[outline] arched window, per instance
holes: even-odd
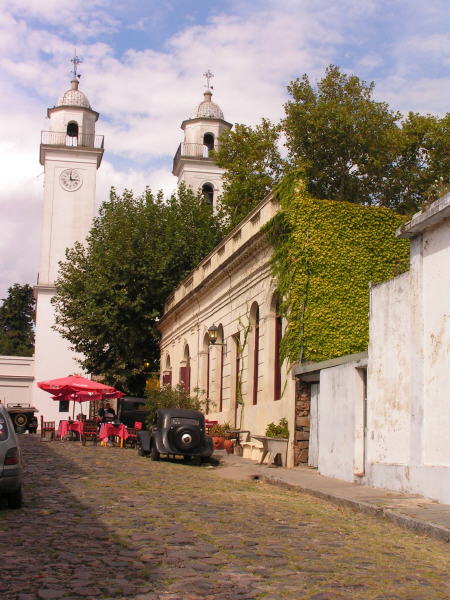
[[[276,295],[274,309],[275,309],[274,320],[274,329],[275,327],[274,336],[274,400],[279,400],[281,397],[281,362],[280,349],[282,337],[282,317],[280,311],[280,301],[278,295]]]
[[[186,344],[184,352],[184,358],[181,364],[180,369],[180,384],[188,395],[190,392],[190,361],[189,346]]]
[[[209,150],[213,150],[214,148],[214,135],[211,133],[205,133],[203,137],[203,145],[205,145],[208,149]]]
[[[225,360],[225,350],[223,334],[223,329],[222,325],[219,325],[218,328],[217,341],[222,345],[218,346],[219,350],[219,359],[217,367],[217,378],[219,386],[219,411],[222,412],[223,410],[223,367]]]
[[[212,207],[213,205],[214,193],[214,189],[211,183],[204,183],[202,187],[202,193],[206,203]]]
[[[163,386],[171,386],[172,382],[172,374],[170,356],[171,355],[167,354],[165,364],[165,368],[163,372],[163,381],[162,379]]]
[[[210,404],[210,357],[209,340],[209,336],[207,331],[204,336],[203,342],[202,359],[202,371],[201,375],[202,379],[202,390],[204,390],[206,402],[206,414],[209,414]]]
[[[240,342],[240,337],[239,332],[233,336],[234,346],[233,353],[234,351],[234,371],[233,375],[234,381],[234,421],[235,427],[237,427],[238,413],[239,397],[242,393],[241,382],[240,378],[242,363],[241,349]]]
[[[78,144],[78,138],[79,130],[77,122],[73,121],[69,121],[67,125],[66,134],[66,145],[71,146],[77,146]]]
[[[251,308],[250,313],[250,319],[252,330],[251,344],[249,350],[251,365],[252,377],[251,381],[252,387],[252,404],[257,405],[258,391],[259,365],[259,352],[260,324],[259,307],[257,303],[254,303]]]

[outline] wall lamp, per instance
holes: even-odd
[[[226,346],[226,343],[220,343],[217,342],[218,336],[218,331],[219,333],[218,327],[214,324],[208,328],[208,333],[209,341],[210,345],[225,346]]]

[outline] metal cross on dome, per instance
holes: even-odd
[[[211,85],[210,87],[210,81],[214,76],[214,75],[209,69],[202,75],[206,78],[207,82],[206,86],[208,90],[213,89]]]
[[[74,78],[79,78],[82,76],[81,75],[77,73],[78,65],[83,62],[82,59],[79,58],[76,53],[76,48],[74,52],[74,57],[70,59],[74,66],[73,69],[73,74]]]

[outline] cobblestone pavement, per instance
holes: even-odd
[[[21,511],[0,507],[0,596],[2,600],[71,599],[102,600],[114,598],[124,600],[350,600],[448,600],[450,596],[448,544],[412,534],[389,523],[330,504],[320,499],[258,483],[228,481],[215,476],[214,469],[172,461],[151,462],[130,449],[86,447],[74,442],[43,442],[32,436],[21,436],[26,463],[25,505]]]

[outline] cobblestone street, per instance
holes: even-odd
[[[333,505],[319,499],[255,482],[236,482],[218,478],[210,466],[198,467],[180,462],[153,462],[137,456],[136,450],[83,446],[74,442],[42,442],[35,436],[21,436],[26,465],[24,509],[15,511],[0,507],[0,538],[1,542],[0,595],[3,600],[49,600],[58,598],[101,600],[116,598],[131,600],[301,600],[327,600],[350,599],[373,600],[444,600],[450,598],[448,544],[407,532],[389,523]]]

